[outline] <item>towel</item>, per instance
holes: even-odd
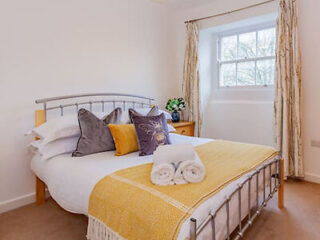
[[[151,180],[153,184],[164,186],[168,185],[172,185],[174,184],[173,180],[175,172],[175,170],[174,165],[173,165],[169,163],[165,163],[161,164],[153,164],[153,165],[151,173]]]
[[[153,159],[154,163],[152,170],[151,177],[152,182],[155,184],[165,186],[163,185],[181,184],[194,183],[202,181],[205,176],[205,169],[199,157],[195,151],[193,145],[190,143],[185,143],[183,144],[171,145],[159,146],[154,153]]]
[[[175,173],[178,167],[182,161],[187,160],[193,160],[196,154],[191,143],[182,144],[158,146],[153,156],[153,162],[154,162],[151,174],[151,180],[154,184],[163,186],[167,185],[171,185],[175,184],[174,179]],[[185,183],[182,178],[180,184]]]
[[[174,177],[174,183],[176,184],[180,184],[195,183],[200,182],[204,179],[206,172],[204,167],[198,155],[196,153],[195,155],[195,159],[191,160],[187,160],[180,162],[176,170]]]
[[[177,164],[182,161],[195,159],[195,157],[196,153],[192,144],[190,143],[185,143],[181,144],[167,145],[162,145],[158,146],[153,156],[153,163],[157,165],[165,163],[172,163]]]

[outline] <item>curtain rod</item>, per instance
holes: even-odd
[[[186,21],[185,22],[185,23],[189,23],[199,21],[204,20],[221,16],[226,15],[240,11],[256,7],[258,6],[267,4],[271,2],[278,1],[276,0],[270,0],[266,1],[259,3],[251,5],[241,8],[237,9],[222,13],[205,17],[194,19]]]

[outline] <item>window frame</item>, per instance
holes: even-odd
[[[275,84],[255,85],[247,85],[225,86],[221,86],[220,83],[221,64],[236,63],[236,82],[237,80],[238,68],[237,70],[238,63],[254,61],[255,65],[255,73],[257,68],[257,61],[262,60],[267,60],[274,59],[275,61],[275,56],[259,57],[233,60],[221,61],[221,39],[225,37],[233,36],[237,35],[237,51],[239,51],[239,35],[252,32],[256,32],[256,38],[259,31],[274,28],[276,28],[276,21],[271,21],[266,23],[261,24],[257,24],[253,26],[242,27],[227,31],[220,32],[217,36],[217,57],[216,61],[217,67],[217,84],[218,89],[231,89],[235,90],[242,89],[249,90],[273,89]],[[256,39],[256,50],[258,42]]]

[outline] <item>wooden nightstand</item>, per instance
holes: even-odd
[[[171,125],[177,130],[178,135],[179,134],[189,136],[194,136],[194,130],[195,122],[187,122],[181,121],[177,123],[169,122],[167,123]]]

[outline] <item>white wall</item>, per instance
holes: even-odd
[[[319,72],[320,60],[320,30],[317,25],[320,21],[320,15],[318,9],[320,9],[320,1],[312,0],[298,0],[299,12],[299,21],[301,41],[302,65],[302,71],[303,89],[302,93],[303,99],[303,134],[304,146],[305,174],[306,179],[320,183],[320,148],[312,147],[311,144],[311,140],[320,141],[320,110],[319,112],[320,104],[320,76]]]
[[[61,95],[94,92],[119,92],[153,96],[162,104],[170,97],[176,96],[178,91],[178,84],[173,75],[173,51],[171,45],[172,40],[171,13],[165,5],[147,0],[96,0],[92,1],[82,0],[57,0],[53,1],[33,0],[28,1],[18,0],[0,0],[0,113],[0,212],[34,200],[34,177],[30,169],[30,155],[27,150],[28,139],[23,136],[26,131],[32,128],[34,120],[34,110],[38,107],[34,103],[34,99]]]
[[[205,92],[205,107],[206,112],[204,122],[204,136],[234,140],[267,144],[271,145],[273,142],[272,130],[273,96],[273,92],[266,92],[258,95],[237,94],[230,92],[218,95],[207,89],[212,89],[212,82],[207,84],[207,88],[204,88]],[[298,0],[299,14],[299,25],[301,40],[301,46],[303,74],[303,133],[305,170],[306,180],[312,181],[320,183],[320,148],[311,147],[310,142],[314,140],[320,141],[320,129],[317,125],[320,121],[320,113],[318,110],[320,102],[320,88],[319,73],[318,69],[320,65],[320,30],[314,25],[320,21],[320,16],[317,9],[320,9],[320,1],[312,0]],[[184,53],[185,39],[184,21],[189,19],[211,15],[243,7],[260,2],[260,0],[245,0],[241,1],[231,0],[215,0],[205,4],[198,5],[197,7],[180,9],[175,19],[177,56],[176,57],[177,77],[181,84]],[[271,13],[277,10],[277,4],[275,2],[270,4],[258,7],[253,10],[247,10],[222,17],[200,22],[201,34],[201,38],[208,38],[208,33],[202,30],[224,24],[238,21],[243,19]],[[210,66],[201,62],[201,72],[205,79],[213,75],[209,71]],[[200,51],[202,51],[202,58],[211,61],[208,54],[203,54],[209,46],[200,46]],[[232,100],[226,101],[224,98],[227,93]]]

